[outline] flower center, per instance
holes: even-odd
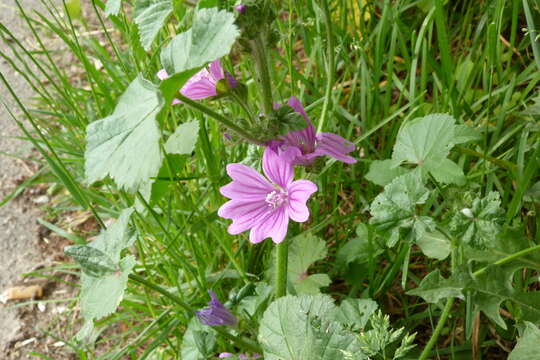
[[[268,205],[270,208],[275,209],[279,207],[288,201],[288,196],[287,192],[279,188],[267,194],[265,201]]]

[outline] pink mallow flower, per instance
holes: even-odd
[[[236,81],[229,72],[224,71],[221,65],[220,58],[214,61],[207,67],[198,72],[189,79],[180,90],[180,93],[191,100],[198,100],[216,96],[218,95],[217,87],[217,83],[221,80],[226,78],[230,88],[234,88],[238,85]],[[165,69],[160,69],[156,75],[161,80],[166,80],[169,76]],[[172,100],[174,105],[182,102],[177,99]]]
[[[234,220],[228,228],[229,233],[235,235],[250,229],[249,241],[253,243],[258,243],[270,236],[275,244],[283,241],[287,233],[289,218],[297,222],[305,222],[309,217],[309,212],[306,203],[310,196],[317,191],[317,186],[309,180],[301,180],[293,181],[294,171],[292,164],[286,160],[290,155],[287,150],[280,155],[267,146],[263,155],[263,170],[266,178],[250,167],[237,163],[227,165],[227,173],[234,180],[220,189],[221,194],[231,199],[218,209],[218,215],[224,218]]]
[[[297,148],[299,152],[289,152],[289,160],[295,165],[307,166],[312,164],[317,157],[321,156],[328,155],[342,162],[351,164],[356,162],[355,158],[346,155],[356,149],[354,144],[338,135],[331,133],[321,132],[316,134],[315,128],[306,113],[300,101],[295,97],[291,97],[287,104],[292,107],[294,111],[302,115],[306,121],[308,125],[304,130],[292,131],[276,140],[272,140],[268,145],[275,150],[283,151],[292,148]]]

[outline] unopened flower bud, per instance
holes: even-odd
[[[469,218],[473,218],[474,216],[474,215],[471,210],[472,209],[466,208],[465,208],[461,210],[461,213],[465,216]]]

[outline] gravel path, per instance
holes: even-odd
[[[0,208],[0,293],[10,286],[22,280],[19,274],[32,270],[41,260],[38,245],[38,227],[36,221],[39,212],[32,203],[24,199],[17,199]],[[27,154],[30,149],[28,143],[12,138],[22,134],[4,106],[0,104],[0,200],[15,189],[16,181],[32,174],[30,170],[22,161],[3,155],[3,153],[18,154]],[[18,336],[20,324],[16,311],[0,304],[0,354],[4,347]],[[18,16],[12,0],[0,0],[0,23],[4,24],[8,29],[20,39],[30,39],[28,31]],[[20,98],[28,101],[34,95],[22,77],[15,73],[4,60],[0,58],[0,72],[5,76]],[[0,98],[7,103],[10,110],[15,112],[16,116],[20,115],[16,105],[4,85],[0,81]],[[39,0],[24,0],[24,5],[27,10],[38,8]],[[0,42],[0,51],[9,54],[9,49],[4,42]]]

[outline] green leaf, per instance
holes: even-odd
[[[122,299],[128,278],[136,262],[135,258],[131,254],[121,259],[120,258],[121,251],[130,245],[134,239],[128,230],[128,223],[133,210],[130,208],[122,211],[117,221],[104,231],[92,242],[88,246],[97,250],[101,253],[106,254],[114,266],[114,272],[109,272],[98,277],[90,275],[83,271],[81,275],[81,285],[80,302],[81,314],[85,320],[85,325],[77,335],[77,338],[81,340],[85,338],[95,337],[95,331],[93,331],[93,320],[102,318],[114,312]]]
[[[183,170],[187,160],[185,156],[170,154],[165,154],[164,160],[156,178],[150,179],[141,185],[139,191],[142,196],[151,208],[152,207],[167,194],[170,194],[170,187],[175,185],[175,176],[178,176]],[[136,198],[135,203],[135,209],[139,212],[144,213],[148,210],[139,198]]]
[[[128,229],[129,220],[133,211],[132,207],[127,209],[123,210],[119,217],[106,231],[102,231],[96,239],[88,245],[108,255],[109,258],[116,264],[120,261],[120,254],[122,250],[131,245],[133,239]]]
[[[69,0],[65,2],[65,7],[68,14],[72,19],[81,19],[81,5],[80,0]]]
[[[359,348],[358,340],[355,334],[345,328],[338,322],[332,321],[333,313],[336,308],[331,298],[325,295],[306,295],[298,297],[286,296],[278,299],[271,304],[265,312],[260,324],[258,340],[264,351],[264,360],[332,360],[344,358],[344,352],[349,354],[355,359],[366,359]]]
[[[540,292],[536,292],[524,293],[519,290],[513,288],[512,283],[513,277],[516,267],[509,267],[496,266],[488,268],[483,275],[473,279],[468,286],[473,292],[473,302],[478,310],[484,312],[486,316],[505,329],[507,328],[506,324],[500,315],[499,309],[503,301],[510,300],[521,307],[522,314],[523,318],[538,324],[540,321]]]
[[[403,168],[398,166],[394,160],[376,160],[371,163],[368,173],[365,176],[366,179],[378,185],[383,186],[387,185],[393,180],[398,177],[408,172]]]
[[[464,143],[472,141],[477,141],[482,139],[481,133],[476,129],[466,125],[456,125],[454,129],[454,135],[453,144],[459,144]]]
[[[80,264],[83,271],[90,276],[98,277],[112,273],[117,270],[115,265],[109,256],[100,250],[88,245],[74,245],[72,246],[67,246],[64,250],[65,254],[75,259]]]
[[[438,182],[448,184],[453,183],[461,186],[465,184],[466,180],[465,176],[461,167],[452,161],[448,159],[444,159],[440,161],[440,166],[430,169],[430,171],[433,176]]]
[[[428,170],[438,167],[440,162],[448,156],[450,150],[453,146],[454,132],[455,122],[454,118],[446,114],[432,114],[424,117],[415,119],[407,123],[400,129],[393,152],[392,159],[400,163],[404,162],[411,163],[421,166]]]
[[[495,235],[487,248],[483,249],[476,248],[466,245],[464,251],[465,258],[469,261],[475,261],[490,264],[494,263],[504,258],[531,247],[535,245],[524,233],[523,229],[512,229]],[[506,264],[508,265],[525,267],[540,270],[540,254],[537,252],[533,252],[519,257]]]
[[[159,143],[160,139],[160,130],[156,121],[156,116],[164,105],[157,88],[139,75],[129,86],[120,99],[112,115],[89,124],[87,128],[87,145],[85,155],[85,171],[87,179],[90,183],[110,175],[120,187],[130,191],[135,191],[146,180],[156,175],[161,165],[162,156]]]
[[[377,310],[378,306],[376,302],[370,299],[355,299],[347,298],[341,302],[340,306],[336,308],[333,315],[335,320],[348,327],[350,327],[356,332],[364,329],[371,315]]]
[[[258,282],[255,288],[255,295],[247,296],[240,301],[237,308],[238,313],[247,313],[251,317],[258,317],[257,315],[265,309],[269,299],[272,297],[273,292],[273,288],[264,282]]]
[[[336,255],[336,266],[341,269],[343,269],[352,263],[360,264],[369,262],[369,258],[375,258],[383,252],[381,245],[373,238],[370,245],[368,229],[366,224],[360,223],[356,229],[357,236],[349,241],[342,247],[338,251]]]
[[[416,239],[416,243],[422,251],[426,256],[440,260],[447,258],[451,251],[451,245],[448,239],[439,231],[436,230],[432,232],[427,232],[422,236]]]
[[[429,172],[434,176],[437,181],[444,183],[454,183],[460,185],[465,184],[465,177],[461,168],[456,164],[447,158],[452,147],[459,142],[467,141],[471,136],[465,128],[455,125],[455,119],[449,115],[445,114],[432,114],[424,117],[415,119],[403,125],[399,132],[393,151],[392,160],[398,165],[402,163],[415,164],[425,172]]]
[[[201,0],[197,2],[197,5],[198,9],[207,8],[211,8],[216,7],[219,5],[219,1],[217,0]]]
[[[490,192],[486,197],[474,199],[470,208],[464,208],[453,217],[449,226],[452,233],[463,242],[475,248],[483,249],[490,246],[497,235],[502,230],[502,226],[504,213],[500,206],[501,201],[499,193],[495,192]]]
[[[196,68],[187,70],[173,75],[164,80],[160,84],[160,88],[163,97],[165,101],[165,104],[172,105],[173,100],[177,94],[187,81],[201,69],[201,66]]]
[[[506,324],[500,315],[500,307],[503,302],[508,300],[513,302],[521,311],[521,317],[536,324],[540,324],[540,291],[526,292],[513,287],[512,282],[515,271],[522,266],[510,265],[512,266],[491,266],[481,275],[475,277],[470,275],[467,271],[459,271],[447,279],[442,278],[437,270],[431,273],[422,281],[417,289],[411,290],[406,294],[420,296],[429,302],[436,302],[445,297],[462,297],[466,290],[471,292],[472,302],[478,311],[482,311],[486,316],[503,328],[507,328]]]
[[[362,351],[372,359],[392,359],[396,360],[403,357],[414,347],[413,342],[416,334],[412,334],[404,333],[404,328],[392,329],[390,325],[390,319],[388,315],[383,315],[380,309],[370,317],[370,330],[361,332],[358,336],[361,346]],[[391,345],[401,339],[400,346]]]
[[[235,24],[235,18],[234,14],[215,8],[202,9],[197,12],[191,28],[185,32],[179,34],[161,51],[161,61],[167,72],[171,75],[191,69],[204,66],[207,63],[222,57],[228,54],[239,35],[239,31]]]
[[[199,124],[197,120],[195,120],[190,122],[184,123],[177,127],[175,131],[168,139],[165,145],[165,152],[173,154],[191,154],[193,151],[198,138]]]
[[[436,303],[443,299],[453,297],[458,297],[463,298],[463,290],[469,278],[463,278],[455,277],[450,279],[446,279],[441,276],[439,270],[434,270],[424,278],[416,289],[410,290],[406,294],[421,297],[426,301],[430,303]]]
[[[119,262],[119,271],[109,275],[100,277],[94,277],[82,273],[81,278],[81,283],[80,306],[82,316],[87,320],[99,319],[112,313],[115,312],[123,297],[126,285],[127,285],[128,277],[135,265],[136,261],[132,255],[128,255]]]
[[[321,239],[310,234],[304,234],[294,238],[289,246],[288,265],[288,276],[297,293],[302,294],[315,294],[320,292],[320,288],[329,285],[331,281],[328,275],[322,274],[308,275],[308,270],[311,265],[317,261],[326,258],[327,252],[326,243]]]
[[[540,181],[538,182],[537,182],[527,190],[524,194],[524,200],[527,201],[533,202],[540,203]]]
[[[113,15],[118,15],[119,12],[121,7],[121,1],[123,0],[107,0],[107,2],[105,8],[105,14],[107,17]]]
[[[384,192],[380,194],[375,198],[370,207],[371,216],[370,223],[376,226],[376,228],[388,235],[387,246],[394,246],[400,237],[400,230],[405,229],[410,231],[410,236],[413,240],[418,239],[424,235],[426,231],[433,231],[435,226],[434,222],[430,217],[424,216],[420,216],[416,214],[416,206],[425,203],[429,196],[430,191],[423,185],[422,177],[420,171],[416,170],[399,177],[395,179],[389,184],[384,187]]]
[[[202,360],[209,359],[214,352],[216,341],[216,332],[211,327],[201,324],[197,317],[193,317],[190,321],[183,337],[181,349],[181,358],[184,360]]]
[[[517,344],[509,355],[507,360],[540,360],[540,329],[536,326],[530,322],[526,321],[524,323],[525,328],[522,335],[518,340]]]
[[[145,50],[149,50],[152,43],[167,19],[172,12],[173,8],[172,0],[138,0],[136,1],[133,21],[138,25],[141,43]]]

